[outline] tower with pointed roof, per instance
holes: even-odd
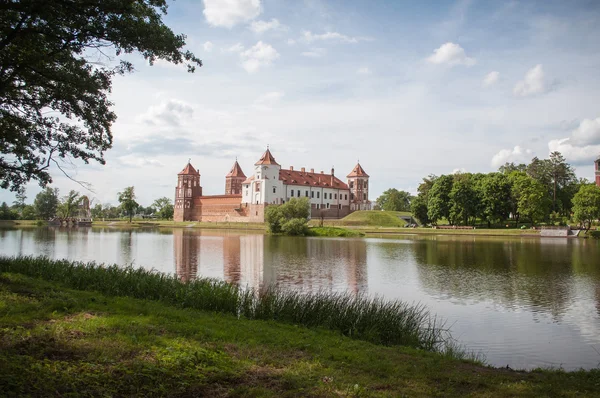
[[[283,195],[283,183],[280,179],[280,174],[281,166],[277,162],[267,146],[267,149],[255,164],[253,175],[242,184],[245,186],[241,203],[247,203],[255,205],[281,204],[281,199]]]
[[[246,177],[239,164],[237,158],[230,172],[226,176],[225,195],[242,195],[242,184]]]
[[[200,185],[200,173],[189,162],[179,174],[178,172],[178,180],[175,192],[174,217],[174,221],[191,221],[194,204],[194,197],[198,197],[202,196],[202,188]]]
[[[347,175],[348,185],[350,192],[350,211],[361,210],[371,210],[371,203],[368,198],[369,186],[369,176],[358,162],[351,172],[351,173]]]
[[[600,155],[595,161],[595,181],[597,186],[600,187]]]

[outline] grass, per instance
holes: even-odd
[[[273,320],[310,327],[320,327],[336,331],[353,338],[385,345],[402,345],[430,351],[445,352],[447,345],[451,340],[447,332],[436,318],[431,316],[425,307],[397,301],[390,301],[358,295],[330,293],[303,294],[270,288],[260,290],[246,289],[214,279],[202,278],[186,283],[181,282],[176,277],[137,268],[101,265],[43,258],[23,257],[12,258],[0,257],[0,272],[18,273],[51,281],[58,281],[70,288],[95,291],[110,295],[155,300],[180,307],[223,313],[248,319]]]
[[[551,396],[580,397],[596,397],[600,386],[600,370],[567,373],[559,370],[524,372],[490,368],[426,351],[403,347],[389,347],[351,339],[332,331],[305,328],[279,322],[241,319],[235,316],[169,305],[164,302],[106,295],[93,291],[70,290],[57,282],[49,282],[11,273],[0,274],[0,396],[19,396],[95,397],[99,396],[190,397],[196,396],[311,397],[547,397]]]
[[[360,237],[366,235],[359,231],[352,230],[344,228],[336,227],[328,227],[313,227],[309,228],[308,232],[308,236],[331,237]]]
[[[404,227],[407,223],[398,217],[403,216],[411,216],[410,212],[382,211],[366,211],[362,210],[360,211],[356,211],[339,220],[326,220],[325,223],[326,226],[377,227]]]

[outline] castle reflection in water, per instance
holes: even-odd
[[[188,281],[200,276],[212,276],[234,284],[257,288],[273,285],[305,291],[351,291],[357,293],[367,293],[367,246],[364,240],[332,239],[301,239],[290,237],[274,237],[261,234],[245,234],[212,231],[206,232],[197,230],[175,229],[173,233],[174,259],[177,276],[183,281]]]

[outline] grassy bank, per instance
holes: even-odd
[[[100,227],[127,228],[192,228],[215,229],[226,229],[249,230],[266,231],[266,225],[263,223],[247,223],[225,222],[193,222],[189,221],[185,222],[177,222],[169,220],[153,220],[143,221],[134,219],[131,224],[127,221],[94,221],[92,225]]]
[[[346,294],[325,293],[303,294],[272,289],[257,291],[243,288],[213,279],[199,279],[186,283],[181,282],[175,277],[142,269],[124,268],[115,265],[111,266],[27,257],[13,258],[0,257],[0,272],[18,273],[51,281],[58,281],[70,288],[98,291],[105,294],[161,301],[170,305],[229,314],[248,319],[275,320],[310,327],[319,327],[337,331],[350,337],[384,345],[402,345],[430,351],[447,352],[449,336],[440,323],[422,306]]]
[[[278,322],[240,319],[233,315],[179,308],[159,301],[117,297],[90,291],[70,290],[57,283],[34,279],[18,274],[0,273],[0,390],[4,396],[158,396],[175,397],[208,396],[249,396],[380,397],[399,396],[432,397],[464,396],[479,397],[513,396],[524,397],[558,396],[597,397],[600,371],[566,373],[559,371],[520,372],[486,367],[421,350],[403,347],[388,347],[351,339],[331,331],[305,328]]]
[[[410,212],[382,211],[356,211],[339,220],[324,220],[324,226],[358,227],[405,227],[406,222],[398,217],[403,216],[410,216]],[[315,225],[320,221],[318,220],[312,220]]]
[[[308,236],[331,237],[360,237],[366,235],[359,231],[344,228],[336,227],[311,227],[308,231]]]

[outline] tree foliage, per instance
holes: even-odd
[[[394,188],[390,188],[382,193],[377,199],[376,202],[377,205],[380,209],[388,211],[410,211],[410,205],[412,198],[409,192],[404,191],[400,191]]]
[[[48,187],[36,195],[33,205],[38,219],[47,220],[53,218],[56,214],[59,201],[59,193],[58,188],[52,189]]]
[[[512,194],[516,201],[517,209],[520,216],[526,218],[534,225],[539,222],[548,217],[551,202],[548,197],[546,188],[542,183],[527,175],[518,174],[513,181]]]
[[[74,190],[71,190],[68,195],[64,196],[59,203],[57,211],[59,216],[63,218],[69,218],[75,216],[78,209],[78,207],[81,202],[82,198],[78,192]]]
[[[481,180],[478,186],[479,196],[481,203],[481,215],[487,222],[489,228],[492,223],[497,223],[508,218],[511,210],[511,185],[507,175],[499,173],[491,173],[484,176]]]
[[[293,198],[284,204],[276,206],[274,205],[268,206],[265,211],[265,220],[271,233],[284,233],[290,235],[305,235],[307,231],[307,224],[310,213],[310,203],[308,198]]]
[[[592,184],[582,185],[579,190],[574,196],[572,201],[573,205],[574,219],[582,224],[586,230],[589,230],[593,221],[600,219],[600,187]]]
[[[140,206],[135,200],[136,198],[133,185],[129,187],[126,187],[123,191],[118,193],[118,200],[122,209],[129,217],[129,222],[131,222],[136,209]]]
[[[449,219],[450,213],[450,193],[452,190],[453,180],[453,176],[449,175],[443,175],[437,178],[436,178],[428,194],[428,201],[427,205],[428,211],[428,217],[431,223],[437,223],[437,221],[443,218]]]
[[[173,204],[170,198],[166,197],[161,197],[163,198],[156,199],[151,206],[155,208],[159,218],[166,219],[173,219],[174,209]]]
[[[121,59],[117,62],[111,58],[138,51],[151,64],[159,58],[177,64],[186,62],[188,71],[193,72],[196,66],[201,66],[201,61],[188,51],[183,51],[185,36],[176,34],[161,21],[167,10],[166,0],[15,0],[1,2],[0,12],[0,187],[16,190],[33,178],[43,186],[52,181],[48,168],[54,162],[60,167],[59,159],[80,159],[86,163],[93,160],[104,164],[103,153],[113,145],[111,128],[116,118],[108,97],[114,76],[134,71],[132,63]]]

